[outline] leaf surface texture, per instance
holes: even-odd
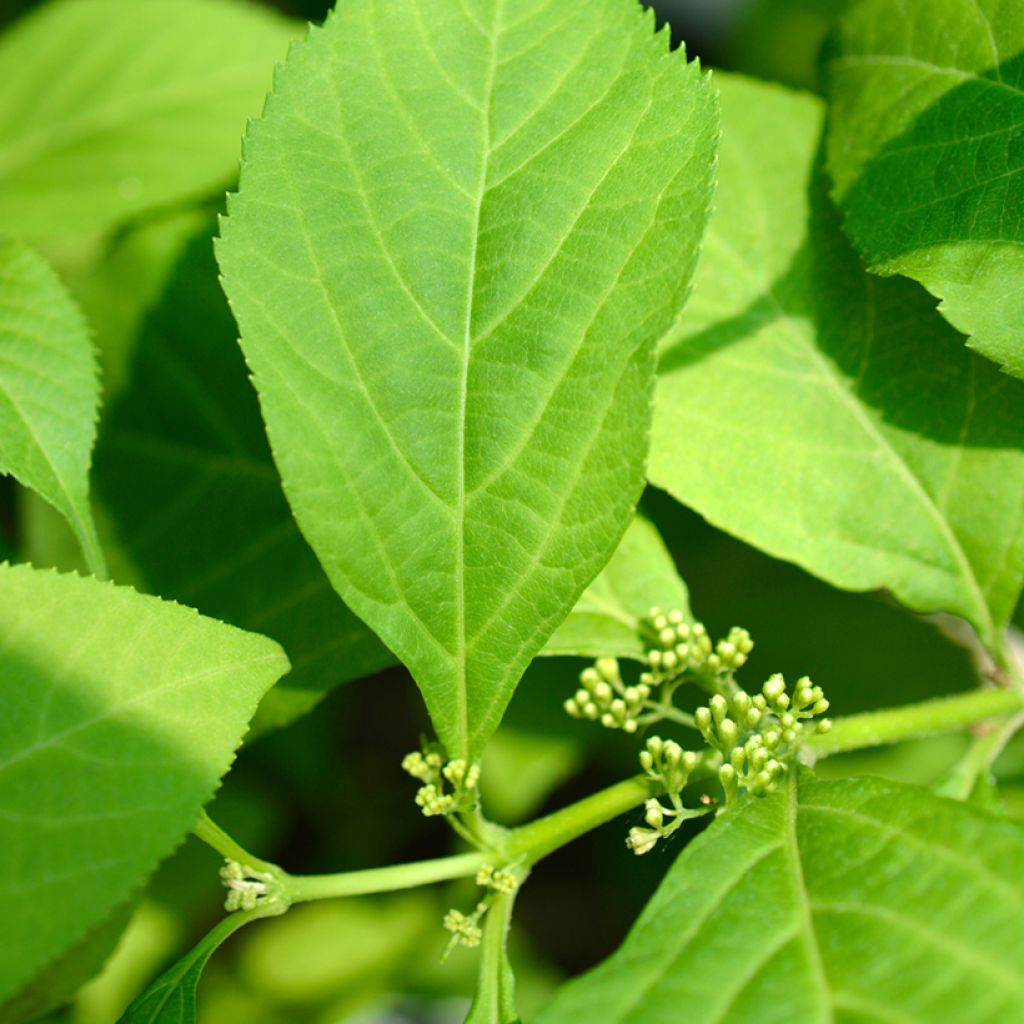
[[[1000,1024],[1024,1016],[1024,933],[1021,928],[1024,831],[1020,825],[941,798],[916,787],[867,778],[817,783],[808,776],[763,799],[752,798],[716,821],[683,851],[618,952],[595,970],[570,984],[537,1019],[537,1024],[565,1024],[592,1020],[615,1024],[794,1024]]]
[[[650,479],[720,527],[777,557],[789,559],[836,586],[857,591],[885,587],[914,610],[953,612],[969,620],[992,650],[1020,592],[1024,553],[1024,396],[1015,382],[963,347],[958,336],[934,311],[931,299],[914,283],[865,274],[840,230],[815,158],[823,114],[818,100],[769,86],[716,75],[722,93],[724,129],[716,204],[695,289],[680,332],[663,346],[650,458]]]
[[[274,642],[200,616],[193,610],[103,582],[18,566],[0,568],[0,701],[6,711],[0,725],[0,814],[5,842],[0,843],[0,892],[5,908],[5,955],[0,962],[0,999],[18,989],[29,976],[80,938],[126,898],[184,836],[230,764],[259,698],[287,669],[287,660]]]
[[[598,0],[585,11],[550,0],[511,4],[501,0],[348,2],[289,55],[264,114],[247,138],[240,191],[230,204],[218,255],[284,485],[299,524],[342,597],[413,671],[440,737],[452,755],[477,756],[525,667],[614,550],[641,491],[655,341],[676,317],[686,294],[709,199],[716,126],[715,100],[708,79],[652,32],[652,19],[624,0]]]
[[[871,0],[854,6],[840,22],[828,67],[830,108],[829,163],[847,232],[875,271],[912,276],[942,300],[941,311],[960,331],[971,336],[969,344],[1019,378],[1024,376],[1024,6],[1015,0]]]

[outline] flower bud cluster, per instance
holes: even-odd
[[[498,868],[485,864],[478,871],[476,878],[476,885],[503,895],[512,895],[517,891],[519,883],[515,874],[508,869]]]
[[[694,752],[686,751],[673,740],[665,741],[655,736],[648,739],[645,748],[639,755],[640,764],[647,776],[658,782],[664,787],[672,805],[667,808],[659,799],[651,798],[645,802],[645,827],[636,826],[630,829],[626,841],[627,847],[638,855],[649,852],[659,840],[671,834],[686,820],[704,811],[690,812],[683,807],[680,795],[698,761],[698,757]]]
[[[720,640],[716,643],[714,651],[707,656],[707,667],[717,674],[733,673],[745,664],[754,646],[752,638],[745,628],[733,626],[726,638]]]
[[[764,684],[761,692],[752,696],[743,690],[736,690],[728,697],[716,693],[707,706],[696,709],[694,720],[709,745],[719,751],[723,759],[718,775],[728,804],[734,800],[741,789],[758,796],[771,792],[786,772],[805,732],[804,722],[828,710],[829,705],[820,687],[814,686],[806,676],[796,682],[791,698],[782,674],[774,674]],[[828,719],[822,719],[813,725],[813,732],[826,733],[832,725]]]
[[[437,744],[427,744],[423,750],[410,753],[402,760],[402,767],[408,774],[424,783],[417,792],[415,800],[425,816],[449,815],[474,807],[478,801],[479,767],[475,765],[468,765],[464,759],[445,760],[442,750]]]
[[[268,872],[257,871],[250,866],[234,860],[228,860],[220,870],[221,880],[228,891],[225,901],[225,909],[230,912],[238,910],[252,910],[262,903],[268,902],[275,897],[272,891],[273,875]]]
[[[567,713],[573,717],[600,721],[606,728],[618,728],[628,733],[634,733],[638,727],[638,717],[651,693],[651,685],[643,682],[628,686],[623,683],[618,661],[613,658],[601,658],[579,675],[580,687],[573,696],[565,701],[563,706]]]
[[[647,651],[646,658],[647,669],[640,675],[640,682],[653,687],[665,682],[677,679],[686,672],[702,669],[713,652],[712,643],[703,624],[698,622],[691,624],[686,621],[682,612],[676,608],[664,613],[658,606],[650,609],[648,623],[656,638],[656,644]]]
[[[480,919],[487,909],[487,904],[480,902],[472,915],[466,915],[456,909],[452,909],[447,912],[443,921],[444,927],[453,934],[452,943],[472,948],[479,945],[482,937],[482,933],[478,923]]]

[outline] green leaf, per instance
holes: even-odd
[[[830,105],[829,162],[847,231],[875,272],[912,276],[943,301],[939,309],[961,331],[971,336],[968,343],[1018,377],[1024,377],[1024,149],[1024,5],[1003,0],[870,0],[853,6],[839,25],[828,67]]]
[[[94,356],[85,320],[51,268],[40,256],[20,242],[0,239],[0,472],[11,474],[22,484],[35,490],[65,517],[72,528],[93,573],[105,576],[105,568],[88,501],[88,474],[100,393]]]
[[[810,97],[721,75],[724,130],[716,205],[695,290],[680,335],[663,349],[650,456],[650,479],[715,524],[771,554],[788,559],[837,586],[857,591],[885,587],[916,611],[951,611],[970,621],[993,651],[1020,591],[1024,550],[1024,398],[1017,384],[963,347],[957,334],[935,313],[928,295],[911,282],[867,276],[842,236],[815,158],[822,118],[821,104]]]
[[[190,951],[156,979],[129,1005],[119,1019],[119,1024],[198,1024],[196,990],[205,966],[214,952],[230,935],[251,921],[265,915],[259,910],[234,912],[217,923]]]
[[[609,562],[583,594],[569,615],[549,639],[542,653],[546,655],[609,656],[628,657],[643,661],[648,646],[641,635],[640,621],[654,604],[666,609],[679,609],[690,619],[688,592],[656,529],[645,519],[639,516],[634,519]]]
[[[234,178],[238,157],[238,140],[247,116],[257,113],[270,80],[274,61],[281,58],[297,27],[254,5],[213,0],[58,0],[21,19],[0,39],[0,79],[6,84],[0,99],[0,229],[37,239],[102,230],[149,210],[223,189]]]
[[[37,973],[11,997],[0,1004],[0,1024],[19,1024],[24,1021],[34,1021],[65,1004],[87,982],[99,973],[112,954],[126,928],[137,905],[137,900],[130,899],[114,909],[109,916]]]
[[[808,776],[765,799],[751,798],[713,823],[677,860],[619,951],[594,971],[567,986],[535,1024],[599,1020],[604,1024],[674,1024],[684,1017],[688,1024],[827,1024],[832,1021],[907,1024],[996,1024],[1024,1018],[1024,932],[1019,924],[1024,906],[1024,827],[933,795],[926,790],[867,778],[817,783]]]
[[[413,672],[443,743],[452,755],[477,756],[526,665],[613,552],[641,491],[655,339],[670,325],[685,297],[708,204],[716,127],[715,101],[709,80],[651,31],[653,19],[627,0],[597,0],[582,13],[555,0],[508,4],[501,0],[351,0],[294,49],[246,143],[240,191],[230,202],[218,255],[286,491],[300,525],[340,594]]]
[[[0,818],[4,823],[4,841],[0,845],[0,893],[5,915],[5,955],[0,962],[0,1000],[18,989],[32,974],[78,940],[130,894],[188,830],[228,766],[260,696],[287,670],[286,658],[274,642],[200,616],[193,610],[94,580],[5,565],[0,570],[0,702],[5,710],[0,726]]]
[[[371,631],[343,605],[295,525],[267,445],[256,397],[248,378],[231,315],[218,284],[209,231],[185,244],[160,297],[133,339],[123,388],[102,423],[96,458],[96,489],[139,586],[279,641],[291,657],[293,671],[264,697],[254,723],[254,733],[281,726],[303,714],[334,686],[384,668],[394,659]]]

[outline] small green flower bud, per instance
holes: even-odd
[[[752,707],[752,703],[750,695],[743,690],[739,690],[731,697],[731,702],[734,714],[737,718],[742,719]]]
[[[664,744],[663,758],[668,766],[673,767],[678,765],[682,758],[683,751],[679,744],[670,740]]]
[[[664,812],[660,803],[654,799],[646,801],[645,808],[645,820],[648,825],[656,829],[662,829],[664,818]]]
[[[612,713],[607,712],[601,715],[600,721],[603,726],[607,728],[614,728],[618,725],[616,718]]]
[[[737,772],[742,772],[746,761],[747,753],[743,747],[736,747],[731,751],[730,758],[730,762]]]
[[[788,711],[779,716],[780,723],[784,730],[787,729],[792,729],[796,723],[796,719],[794,715]]]
[[[583,715],[587,718],[593,720],[597,720],[599,713],[599,708],[594,702],[587,702],[582,708]]]
[[[563,704],[563,708],[571,717],[579,717],[579,709],[575,701],[572,698],[564,700]]]
[[[763,713],[767,708],[767,702],[765,698],[762,694],[755,694],[752,698],[753,706]]]
[[[694,715],[695,724],[706,737],[711,725],[712,717],[711,710],[707,707],[703,706],[695,710]]]
[[[724,746],[730,750],[737,744],[739,737],[739,732],[737,724],[731,719],[725,717],[718,725],[718,734]]]
[[[661,668],[662,652],[660,649],[651,649],[647,655],[647,661],[651,668],[656,669]]]
[[[684,617],[681,611],[677,609],[674,609],[668,612],[667,619],[668,623],[672,625],[677,626],[684,622]]]
[[[601,703],[607,703],[613,698],[613,692],[612,688],[606,681],[601,681],[594,686],[593,693],[596,702]]]
[[[649,609],[647,617],[652,620],[663,614],[662,609],[658,606],[653,606]]]
[[[727,802],[731,803],[735,798],[737,794],[737,774],[735,769],[729,762],[721,766],[718,773],[719,779],[724,791]]]
[[[662,665],[666,670],[671,671],[675,669],[678,665],[679,660],[673,648],[664,652],[662,656]]]
[[[659,613],[658,615],[653,617],[652,622],[653,627],[660,632],[666,629],[669,625],[669,620],[666,615]]]
[[[608,682],[612,683],[620,681],[620,675],[618,661],[613,658],[600,658],[595,663],[595,668],[601,677]]]
[[[643,771],[646,773],[651,773],[653,769],[654,763],[653,758],[648,750],[642,750],[639,755],[639,762]]]
[[[762,691],[765,698],[774,704],[785,692],[785,684],[783,676],[779,673],[775,673],[763,684]]]
[[[721,660],[717,654],[710,654],[707,659],[706,664],[712,671],[717,672],[721,669],[722,665]]]
[[[628,734],[633,734],[637,731],[638,723],[636,719],[632,718],[628,718],[624,720],[622,727],[624,732]]]
[[[681,766],[688,776],[696,767],[698,762],[698,758],[697,754],[691,751],[683,751]]]
[[[830,704],[828,700],[822,698],[815,702],[812,708],[812,712],[815,716],[823,713],[829,710]]]
[[[761,734],[762,740],[765,747],[771,751],[777,748],[781,739],[779,731],[774,729],[770,729]]]
[[[659,642],[665,647],[672,647],[676,641],[676,634],[674,629],[666,626],[667,627],[661,629],[658,636]]]
[[[652,736],[648,738],[646,745],[647,749],[653,757],[659,757],[664,747],[664,741],[658,736]]]
[[[601,677],[594,667],[588,667],[581,672],[579,677],[582,685],[589,691],[601,681]]]
[[[721,694],[716,694],[709,700],[709,705],[711,712],[716,724],[720,724],[726,717],[728,712],[728,705],[725,698]]]
[[[746,713],[742,720],[746,727],[751,728],[755,727],[760,721],[762,717],[762,713],[757,707],[751,707]]]
[[[816,723],[816,732],[819,734],[824,734],[830,732],[833,724],[830,719],[822,719]]]

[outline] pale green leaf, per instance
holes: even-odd
[[[653,344],[675,318],[686,294],[708,203],[716,128],[715,100],[709,83],[628,0],[596,0],[584,11],[556,0],[382,0],[350,0],[292,54],[246,144],[240,192],[230,203],[219,258],[286,490],[300,525],[343,598],[409,667],[422,689],[437,732],[451,753],[475,757],[496,723],[523,669],[610,556],[640,494],[651,390]]]
[[[37,970],[73,944],[124,900],[186,833],[229,764],[259,698],[288,668],[283,652],[272,641],[200,616],[193,610],[90,579],[19,567],[0,567],[0,767],[0,815],[4,837],[0,847],[0,894],[5,916],[5,955],[0,960],[0,1000],[16,990]]]
[[[969,344],[1019,377],[1024,377],[1024,33],[1024,5],[1015,0],[871,0],[853,6],[838,28],[828,69],[830,106],[829,163],[847,231],[875,272],[912,276],[944,301],[939,308],[955,327],[971,336]]]
[[[535,1024],[678,1024],[951,1024],[1002,1024],[1024,1018],[1024,883],[1024,827],[912,787],[868,778],[816,783],[808,776],[765,799],[752,798],[717,820],[682,853],[618,952],[594,971],[567,986]]]
[[[1024,545],[1024,396],[1016,383],[964,348],[958,335],[933,311],[931,298],[912,282],[866,275],[841,233],[815,158],[822,119],[821,103],[811,97],[721,76],[724,129],[716,204],[694,293],[680,332],[662,351],[649,478],[715,524],[769,553],[787,559],[841,588],[860,590],[886,587],[913,610],[953,612],[969,620],[992,650],[1020,592]]]
[[[94,355],[85,319],[51,268],[39,255],[20,242],[0,239],[0,470],[38,492],[67,519],[93,572],[104,575],[104,567],[88,500],[88,477],[100,393]]]
[[[218,0],[54,0],[21,19],[0,38],[0,79],[5,83],[0,99],[0,229],[36,239],[104,229],[149,210],[223,189],[236,175],[240,136],[247,116],[258,114],[276,60],[281,60],[297,26],[255,5]]]
[[[640,620],[647,615],[652,606],[659,606],[666,610],[679,609],[689,620],[690,614],[687,588],[678,575],[673,561],[656,530],[646,519],[637,516],[631,524],[608,564],[584,592],[570,614],[549,639],[542,653],[546,655],[615,656],[643,660],[650,644],[644,640]]]
[[[203,971],[212,954],[230,935],[249,922],[262,916],[259,912],[234,912],[219,922],[194,947],[151,983],[125,1010],[119,1020],[119,1024],[198,1024],[196,992]]]

